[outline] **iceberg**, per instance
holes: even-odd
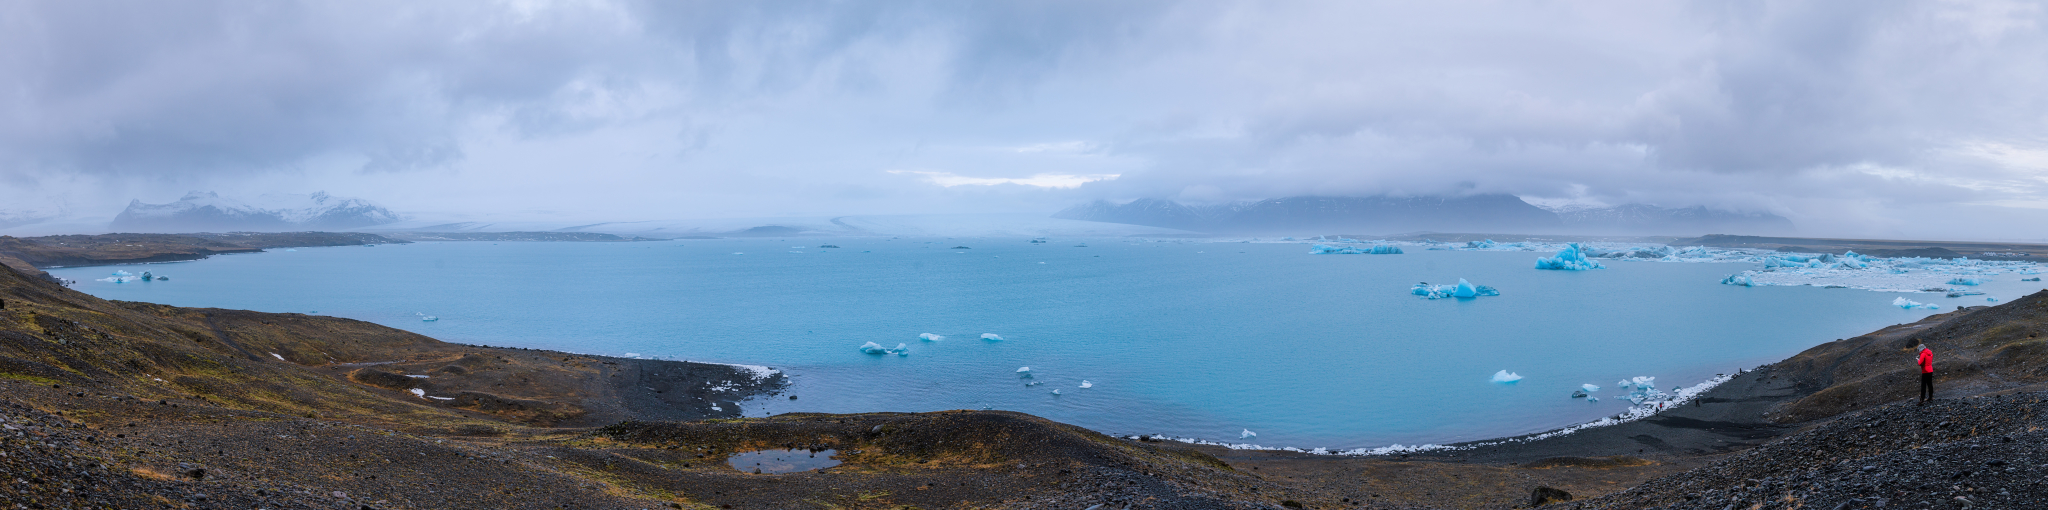
[[[1638,376],[1628,380],[1620,381],[1620,388],[1630,390],[1624,398],[1637,405],[1641,405],[1645,402],[1663,400],[1667,398],[1665,394],[1655,388],[1654,377]]]
[[[871,341],[865,343],[859,347],[860,351],[866,354],[875,355],[879,355],[887,353],[888,350],[879,344]]]
[[[1090,381],[1084,380],[1080,383],[1079,387],[1084,389],[1088,388],[1092,388],[1093,384]]]
[[[1002,341],[1003,337],[993,333],[984,333],[979,337],[984,340],[998,341]]]
[[[1523,379],[1523,377],[1515,373],[1512,373],[1505,370],[1501,370],[1492,376],[1491,382],[1498,383],[1513,383]]]
[[[1489,238],[1481,241],[1468,241],[1465,246],[1466,249],[1472,249],[1477,250],[1495,248],[1499,244]]]
[[[435,322],[439,320],[437,316],[425,316],[420,319],[424,322]]]
[[[1480,285],[1473,285],[1461,277],[1456,285],[1431,285],[1426,282],[1419,283],[1411,288],[1411,294],[1425,297],[1429,299],[1459,298],[1468,299],[1483,296],[1496,296],[1500,295],[1498,291],[1492,287]]]
[[[1247,429],[1243,429],[1240,435],[1240,439],[1244,439],[1256,437],[1257,435],[1256,433]]]
[[[1051,391],[1051,395],[1057,396],[1061,395],[1061,391],[1059,389],[1055,389]]]
[[[1976,286],[1981,285],[1986,281],[1978,278],[1971,278],[1957,277],[1948,281],[1947,284],[1952,285],[1961,285]]]
[[[1403,252],[1399,247],[1388,245],[1375,245],[1369,248],[1363,248],[1352,246],[1341,247],[1321,244],[1312,245],[1311,254],[1402,254]]]
[[[919,338],[925,341],[941,341],[945,339],[944,336],[931,333],[923,333],[919,335]]]
[[[1031,377],[1032,375],[1031,368],[1027,366],[1018,368],[1015,372],[1022,377]]]
[[[1605,269],[1603,264],[1588,259],[1582,246],[1578,243],[1570,243],[1553,257],[1538,258],[1535,268],[1542,270],[1578,270]]]
[[[1599,391],[1602,387],[1591,384],[1582,384],[1581,388],[1586,392],[1590,394],[1591,393]]]
[[[885,352],[895,354],[900,357],[908,355],[909,351],[907,344],[899,343],[894,349],[886,349]]]
[[[1739,274],[1735,274],[1724,278],[1720,283],[1727,285],[1735,285],[1747,287],[1753,287],[1755,284],[1753,280],[1747,276]]]
[[[1892,304],[1906,310],[1919,309],[1930,309],[1928,310],[1940,309],[1939,304],[1921,303],[1907,299],[1903,297],[1897,297]]]

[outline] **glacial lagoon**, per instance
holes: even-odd
[[[1555,251],[1448,251],[1408,245],[1402,254],[1311,254],[1311,244],[1120,238],[1051,238],[785,238],[602,243],[453,242],[280,250],[175,263],[54,269],[83,291],[108,299],[348,317],[412,331],[453,342],[767,366],[792,376],[790,395],[746,403],[746,414],[984,409],[1017,410],[1114,434],[1150,434],[1277,447],[1349,449],[1473,440],[1543,431],[1615,415],[1628,409],[1614,383],[1646,375],[1668,390],[1777,360],[1818,344],[1969,305],[1994,304],[2045,288],[2019,274],[1988,274],[1970,297],[1803,286],[1746,286],[1721,283],[1762,263],[1603,261],[1606,268],[1582,271],[1536,270],[1534,261]],[[1454,286],[1461,279],[1498,290],[1499,295],[1431,300],[1410,291],[1420,284]],[[113,271],[146,271],[170,280],[120,283],[99,280]],[[1570,397],[1585,384],[1604,387],[1597,402]],[[1894,307],[1899,297],[1942,307],[1937,310]],[[1521,376],[1512,383],[1493,382],[1500,370]],[[885,352],[863,353],[869,341]]]

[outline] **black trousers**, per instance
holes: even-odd
[[[1933,379],[1933,374],[1929,372],[1922,372],[1920,380],[1921,400],[1931,400],[1934,398]]]

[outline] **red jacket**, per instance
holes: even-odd
[[[1917,360],[1923,373],[1933,373],[1933,357],[1931,349],[1922,349]]]

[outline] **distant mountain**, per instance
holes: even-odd
[[[1558,215],[1568,233],[1619,235],[1668,235],[1691,236],[1711,234],[1768,235],[1789,235],[1795,232],[1794,224],[1784,217],[1762,212],[1742,213],[1698,207],[1673,209],[1641,204],[1627,204],[1613,207],[1563,207],[1549,209]]]
[[[146,204],[134,199],[109,225],[109,229],[124,232],[190,232],[338,230],[371,226],[394,222],[402,218],[382,207],[361,199],[334,197],[322,192],[308,194],[265,194],[248,203],[221,197],[216,193],[194,191],[175,202],[164,204]]]
[[[26,211],[0,210],[0,229],[39,223],[50,219],[55,216],[37,211]]]
[[[1075,206],[1054,214],[1055,218],[1141,225],[1223,234],[1387,234],[1421,231],[1483,233],[1534,233],[1616,235],[1702,235],[1710,233],[1781,235],[1795,231],[1788,219],[1770,213],[1743,213],[1698,207],[1673,209],[1641,204],[1601,207],[1540,208],[1511,195],[1475,195],[1462,197],[1293,197],[1215,205],[1188,205],[1162,199],[1141,199],[1122,204],[1101,201]]]
[[[1123,204],[1100,201],[1073,207],[1054,214],[1055,218],[1143,225],[1213,233],[1304,233],[1386,234],[1419,231],[1490,232],[1520,232],[1557,231],[1562,225],[1557,215],[1527,203],[1515,196],[1494,194],[1457,197],[1293,197],[1207,206],[1193,206],[1162,199],[1143,199]]]

